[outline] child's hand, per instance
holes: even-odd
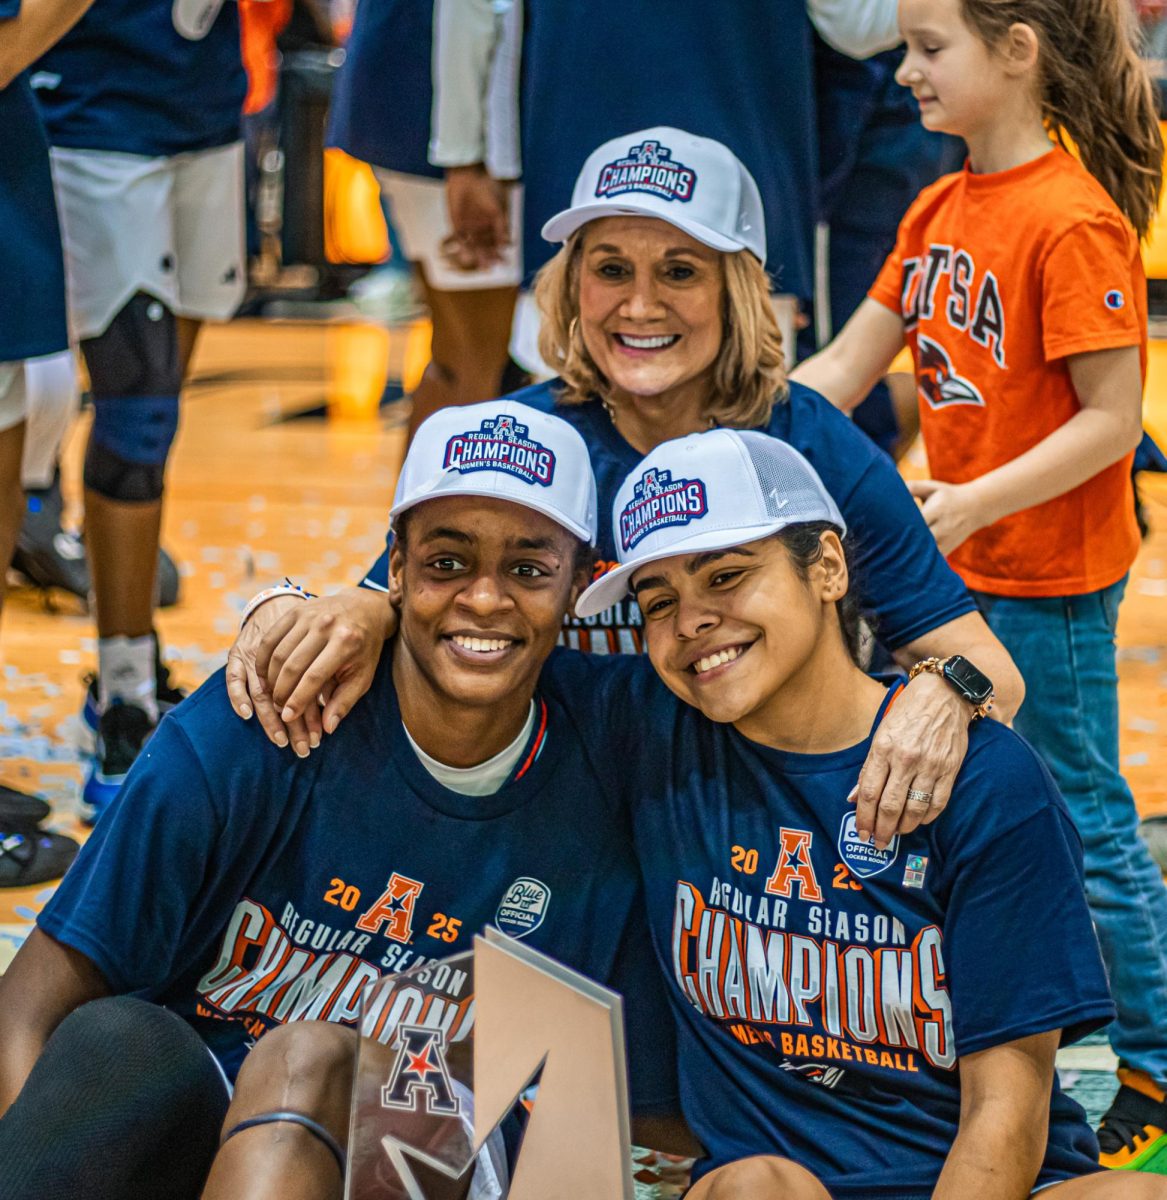
[[[948,556],[974,533],[985,525],[991,523],[989,516],[983,512],[970,484],[950,484],[933,480],[908,481],[908,487],[912,495],[922,503],[921,510],[942,554]]]

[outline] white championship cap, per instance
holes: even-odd
[[[765,263],[766,245],[763,207],[757,184],[742,162],[722,143],[669,127],[655,127],[607,141],[589,156],[574,186],[571,207],[552,217],[542,228],[542,236],[550,242],[563,242],[586,223],[600,218],[623,215],[656,217],[675,226],[702,243],[723,252],[748,250]]]
[[[449,495],[466,495],[506,500],[542,513],[591,545],[596,540],[597,522],[596,488],[587,448],[580,434],[564,420],[506,398],[467,406],[442,408],[419,427],[403,464],[390,516],[391,520],[423,501]]]
[[[620,565],[593,583],[578,599],[575,613],[582,618],[602,612],[626,595],[631,575],[645,564],[676,556],[726,549],[769,536],[792,524],[826,521],[846,532],[845,520],[812,466],[795,448],[761,432],[719,429],[666,442],[652,450],[623,482],[612,507],[613,533]]]

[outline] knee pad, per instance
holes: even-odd
[[[140,292],[129,301],[100,336],[81,343],[89,371],[95,414],[84,468],[85,485],[109,499],[126,502],[156,500],[161,497],[165,464],[178,424],[178,397],[182,382],[176,317],[162,302]]]

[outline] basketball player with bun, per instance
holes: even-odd
[[[653,939],[677,1026],[682,1110],[707,1153],[696,1168],[692,1200],[991,1200],[1162,1200],[1167,1179],[1104,1171],[1084,1111],[1061,1091],[1055,1073],[1056,1048],[1108,1023],[1114,1012],[1083,888],[1081,846],[1067,809],[1034,749],[998,722],[976,720],[948,808],[936,819],[880,849],[858,838],[847,795],[880,725],[902,697],[902,686],[867,676],[857,664],[858,629],[850,593],[845,518],[805,459],[789,446],[752,431],[717,430],[662,444],[633,469],[618,491],[610,515],[620,563],[579,597],[577,613],[595,615],[632,590],[642,608],[651,673],[640,658],[553,656],[547,675],[595,724],[631,805]]]
[[[1115,1167],[1162,1169],[1167,1144],[1167,888],[1139,836],[1133,797],[1119,770],[1115,624],[1125,583],[1139,544],[1131,497],[1130,458],[1141,437],[1141,401],[1147,342],[1146,287],[1137,240],[1148,231],[1159,196],[1163,151],[1150,80],[1136,50],[1133,12],[1123,0],[901,0],[899,21],[908,47],[897,77],[917,95],[925,127],[962,136],[970,149],[966,168],[926,189],[903,219],[896,246],[864,303],[833,343],[793,374],[847,409],[887,367],[905,341],[914,355],[922,427],[932,478],[912,485],[931,530],[1025,676],[1028,694],[1016,725],[1046,759],[1084,839],[1087,887],[1119,1012],[1109,1036],[1120,1061],[1120,1091],[1100,1130],[1103,1163]]]

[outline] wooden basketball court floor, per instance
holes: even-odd
[[[387,382],[416,383],[429,353],[426,322],[392,330],[366,323],[241,320],[204,331],[184,400],[182,424],[170,465],[163,542],[181,565],[182,593],[178,606],[159,612],[157,623],[178,682],[193,688],[223,661],[241,610],[250,594],[287,574],[321,592],[357,581],[381,549],[393,488],[404,450],[405,402],[379,406]],[[54,807],[49,827],[83,837],[77,816],[86,753],[79,714],[85,674],[95,668],[95,626],[81,605],[66,595],[18,587],[10,592],[0,631],[0,782],[42,794]],[[1167,476],[1142,476],[1142,487],[1152,527],[1131,577],[1119,630],[1123,765],[1143,815],[1167,814]],[[51,892],[49,887],[0,890],[0,972],[5,967]],[[1167,446],[1167,341],[1152,342],[1147,405],[1148,425]],[[65,491],[75,515],[80,463],[88,421],[82,417],[65,446]],[[1105,1070],[1108,1052],[1100,1046],[1074,1049],[1063,1067]],[[918,459],[905,469],[918,474]]]

